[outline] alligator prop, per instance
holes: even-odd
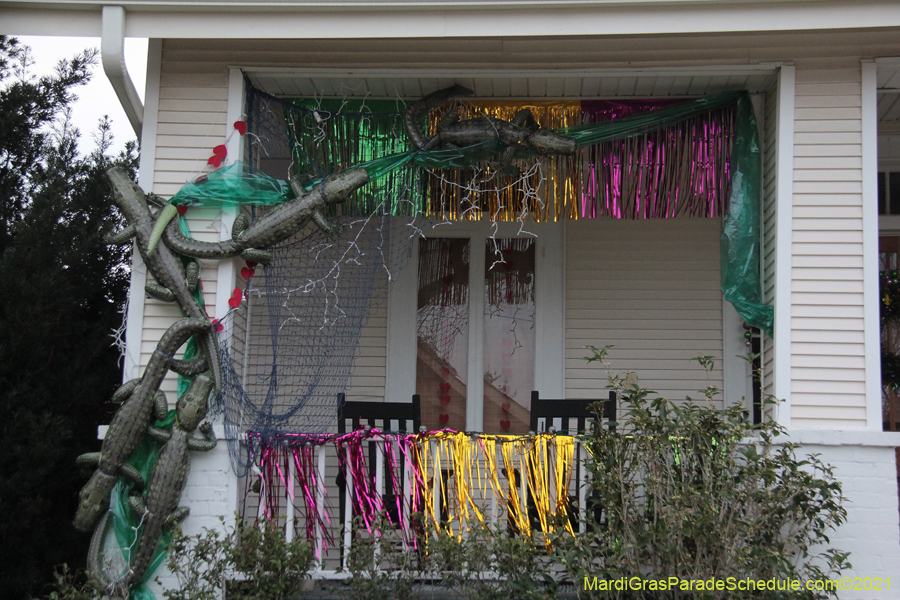
[[[231,239],[219,242],[203,242],[188,238],[181,233],[175,221],[168,222],[162,236],[165,245],[181,255],[206,259],[221,259],[239,255],[264,265],[271,260],[271,256],[265,249],[289,238],[311,221],[328,234],[340,233],[341,227],[328,221],[322,212],[327,206],[344,202],[355,191],[370,181],[365,169],[358,168],[344,171],[328,176],[307,192],[296,178],[289,181],[296,199],[269,211],[250,225],[244,215],[239,215],[234,222]]]
[[[434,92],[411,104],[404,113],[403,123],[408,137],[413,146],[420,150],[428,150],[469,146],[498,138],[504,147],[499,162],[505,172],[515,172],[509,165],[517,152],[542,155],[574,155],[577,143],[574,139],[551,130],[541,129],[529,109],[520,109],[510,122],[486,116],[460,121],[457,109],[452,109],[437,125],[437,134],[427,138],[422,126],[426,115],[445,102],[457,98],[474,96],[474,92],[464,87],[457,85]]]
[[[144,577],[151,563],[164,531],[170,529],[185,519],[189,513],[189,508],[177,506],[188,477],[190,458],[189,451],[211,451],[217,444],[210,422],[201,423],[207,414],[208,397],[212,388],[212,380],[204,374],[195,378],[186,392],[177,402],[175,422],[171,431],[150,427],[147,432],[154,439],[163,444],[149,477],[146,487],[146,498],[136,494],[129,498],[129,507],[133,514],[139,516],[142,526],[135,546],[130,554],[128,569],[120,578],[112,580],[103,568],[102,547],[111,520],[108,511],[94,533],[89,553],[88,564],[90,575],[112,595],[127,598],[130,588]],[[205,439],[194,439],[193,435],[197,427]]]
[[[148,203],[148,197],[141,188],[132,182],[121,167],[114,167],[106,172],[112,187],[115,202],[129,223],[128,228],[108,240],[113,243],[124,243],[134,236],[137,248],[157,283],[146,285],[145,290],[149,296],[164,301],[177,303],[184,315],[196,319],[207,320],[207,315],[194,296],[199,282],[199,266],[196,261],[184,262],[180,256],[164,245],[157,247],[152,254],[148,250],[156,217],[151,213]],[[216,392],[220,394],[223,388],[222,373],[215,330],[210,326],[206,332],[198,338],[204,351],[215,383]],[[150,196],[150,202],[157,202],[156,196]]]
[[[74,526],[81,531],[94,530],[88,566],[97,580],[115,597],[128,598],[130,588],[143,577],[149,567],[163,532],[187,516],[187,510],[177,507],[188,472],[188,450],[211,450],[216,443],[209,423],[199,426],[205,440],[192,439],[192,434],[206,415],[208,398],[213,388],[218,395],[223,389],[217,334],[196,295],[199,284],[199,265],[195,259],[223,259],[239,255],[263,264],[271,258],[268,249],[294,235],[310,221],[332,235],[342,228],[327,221],[322,211],[329,205],[341,203],[370,180],[364,169],[351,169],[327,177],[308,191],[296,179],[290,184],[297,197],[269,211],[250,225],[243,215],[236,219],[231,240],[215,243],[198,242],[181,234],[175,222],[163,222],[172,215],[168,204],[134,184],[120,167],[107,170],[115,201],[129,223],[127,227],[106,240],[113,245],[134,241],[156,283],[146,285],[147,296],[177,304],[185,317],[173,324],[163,335],[142,376],[123,384],[115,393],[112,400],[123,403],[112,420],[100,452],[80,455],[76,463],[97,468],[80,493]],[[119,476],[131,480],[137,493],[145,489],[139,472],[128,464],[146,433],[164,444],[146,486],[146,500],[135,496],[129,503],[130,509],[142,517],[139,538],[124,576],[109,578],[100,567],[100,553],[111,524],[110,495]],[[183,376],[196,376],[187,392],[177,402],[175,425],[170,432],[152,427],[154,419],[161,420],[167,413],[167,398],[159,388],[169,370]],[[201,354],[191,359],[176,360],[174,356],[192,335],[200,342]]]
[[[165,394],[158,389],[169,369],[184,375],[191,375],[208,368],[205,357],[201,356],[189,361],[177,361],[172,357],[191,335],[203,333],[211,329],[208,319],[185,318],[177,322],[166,331],[152,356],[142,377],[123,384],[112,397],[114,401],[124,401],[111,422],[100,452],[84,454],[78,457],[77,464],[98,467],[80,493],[80,500],[74,523],[75,527],[82,531],[90,531],[102,514],[108,508],[110,495],[118,475],[122,475],[141,485],[140,477],[127,462],[139,445],[145,432],[155,419],[160,420],[165,418],[168,408]]]

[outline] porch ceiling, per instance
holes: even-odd
[[[708,95],[720,92],[745,89],[752,93],[762,93],[775,83],[775,67],[768,65],[744,67],[677,69],[610,70],[601,71],[569,70],[540,71],[530,70],[512,71],[430,70],[413,73],[387,70],[278,70],[256,69],[248,71],[248,75],[255,86],[273,95],[287,97],[319,97],[399,99],[416,99],[439,89],[457,84],[473,89],[478,98],[523,98],[546,99],[685,97]]]
[[[436,90],[456,84],[473,89],[478,98],[523,98],[546,99],[693,97],[744,89],[752,93],[763,93],[775,84],[776,65],[761,64],[751,66],[624,70],[500,70],[492,72],[465,70],[427,70],[414,72],[385,69],[350,70],[344,69],[250,69],[246,71],[254,86],[273,95],[283,97],[321,97],[391,99],[416,99]],[[900,130],[900,59],[879,59],[878,64],[878,119]]]

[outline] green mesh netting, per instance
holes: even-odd
[[[731,157],[731,190],[721,238],[721,284],[724,297],[747,323],[760,329],[773,337],[774,307],[762,303],[760,274],[761,220],[761,154],[757,126],[749,96],[744,93],[739,96],[736,128]]]
[[[130,549],[134,547],[140,533],[140,518],[133,514],[128,506],[128,498],[134,486],[132,482],[120,477],[113,491],[110,508],[113,518],[113,531],[126,564],[130,561]],[[167,546],[172,538],[165,532],[158,545],[151,563],[143,577],[130,591],[130,600],[154,600],[156,596],[145,586],[164,559]],[[162,445],[145,435],[144,439],[128,463],[139,471],[144,481],[148,481]],[[175,421],[175,410],[170,410],[165,420],[156,422],[155,427],[170,428]]]

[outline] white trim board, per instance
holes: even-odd
[[[263,76],[275,78],[288,77],[304,77],[320,79],[409,78],[411,73],[424,78],[519,78],[537,77],[542,78],[596,78],[630,76],[680,77],[701,76],[723,76],[775,75],[781,64],[764,62],[750,65],[711,65],[683,67],[643,67],[572,69],[526,69],[422,68],[415,69],[383,68],[360,69],[299,67],[293,68],[254,66],[239,67],[249,76]]]
[[[880,351],[880,312],[878,258],[878,236],[879,224],[877,194],[878,149],[877,145],[878,131],[877,96],[877,64],[873,61],[861,61],[862,142],[863,240],[864,329],[865,353],[867,430],[881,431],[883,427]]]
[[[371,38],[545,36],[549,31],[565,36],[606,35],[701,34],[706,33],[838,30],[900,26],[900,4],[891,0],[863,0],[855,2],[798,1],[790,2],[736,2],[728,0],[697,2],[675,0],[634,2],[583,0],[513,2],[494,0],[490,3],[456,0],[437,2],[391,0],[383,2],[291,1],[227,2],[220,0],[193,2],[131,0],[120,4],[130,12],[125,34],[130,37],[290,39],[294,37],[360,39]],[[82,35],[98,35],[100,0],[35,0],[0,9],[0,18],[7,30],[34,35],[71,35],[71,17],[80,18]],[[89,18],[96,13],[96,26]]]
[[[782,402],[777,406],[776,419],[784,427],[790,427],[791,421],[790,389],[791,385],[791,283],[793,172],[795,83],[795,66],[783,64],[779,73],[777,95],[776,124],[777,181],[776,186],[776,243],[774,310],[774,345],[775,357],[773,394]]]
[[[143,124],[139,171],[139,183],[145,191],[152,191],[152,185],[155,178],[155,162],[162,48],[162,40],[152,38],[148,43],[148,52],[145,95],[145,117]],[[123,382],[138,377],[143,331],[145,300],[145,288],[147,281],[147,271],[141,256],[135,246],[133,250],[125,339],[126,345],[123,369]]]

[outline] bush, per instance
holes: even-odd
[[[83,571],[72,571],[65,563],[55,570],[50,590],[43,600],[100,600],[106,595],[94,583],[89,580]]]
[[[227,597],[232,600],[282,600],[299,596],[303,582],[308,576],[314,561],[314,553],[311,544],[304,540],[286,541],[283,528],[275,521],[263,520],[251,525],[242,524],[239,520],[237,527],[223,532],[205,529],[203,533],[193,536],[184,536],[179,530],[174,533],[166,560],[168,569],[179,582],[178,588],[164,591],[166,600],[215,600],[221,597],[221,591],[227,587]]]
[[[454,591],[457,596],[471,600],[506,600],[512,598],[523,600],[549,600],[556,598],[557,584],[551,574],[554,558],[528,536],[515,536],[486,525],[476,525],[462,537],[442,531],[431,537],[428,544],[430,559],[434,565],[435,577],[441,577],[444,585]]]
[[[346,585],[340,589],[341,596],[351,600],[380,600],[388,597],[394,600],[406,600],[413,597],[421,587],[424,579],[421,563],[422,555],[413,548],[404,548],[400,534],[388,521],[381,521],[376,528],[380,535],[368,532],[361,518],[354,520],[355,534],[348,553],[347,570],[351,576],[342,583]]]
[[[706,401],[675,403],[636,385],[626,386],[619,377],[610,375],[610,386],[620,392],[625,416],[616,433],[596,426],[586,441],[593,457],[587,466],[593,477],[591,492],[601,521],[592,520],[585,535],[561,540],[560,555],[575,583],[594,578],[610,580],[639,576],[647,580],[675,576],[682,580],[753,579],[805,580],[831,578],[847,566],[847,553],[819,547],[828,542],[827,534],[846,519],[841,488],[831,468],[814,455],[798,458],[796,444],[778,441],[783,428],[770,421],[754,425],[740,403],[717,409],[711,401],[718,391],[714,386],[703,391]],[[598,593],[596,597],[671,598],[816,598],[813,592],[759,591],[670,591]],[[591,348],[593,355],[586,360],[604,363],[607,349]],[[708,374],[713,367],[711,357],[697,358]],[[583,597],[594,597],[589,589]]]

